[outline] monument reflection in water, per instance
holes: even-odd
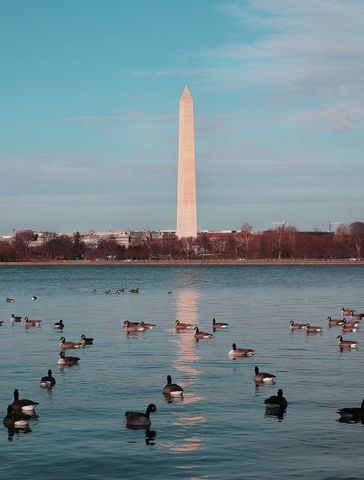
[[[176,383],[180,384],[184,390],[183,398],[171,400],[177,402],[183,402],[184,406],[191,405],[204,401],[204,397],[197,395],[194,391],[194,386],[202,372],[195,365],[200,359],[196,346],[196,342],[194,338],[193,330],[175,331],[175,339],[171,340],[176,346],[177,357],[172,363],[173,367],[179,372],[183,373],[184,382],[176,379]],[[176,437],[181,439],[163,445],[175,453],[193,452],[201,449],[201,439],[194,427],[207,421],[205,416],[195,413],[193,407],[183,408],[183,412],[174,411],[175,418],[172,422],[176,429]],[[198,324],[198,307],[199,293],[195,290],[189,290],[185,289],[178,292],[177,301],[176,318],[185,323]],[[185,469],[192,468],[192,465],[182,465],[178,468]]]

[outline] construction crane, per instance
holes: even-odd
[[[323,226],[327,226],[328,228],[328,233],[331,233],[331,229],[333,225],[339,225],[345,223],[343,222],[331,222],[329,219],[328,223],[323,224]]]

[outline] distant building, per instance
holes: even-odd
[[[88,246],[96,246],[100,240],[113,240],[119,245],[128,248],[130,241],[130,232],[123,230],[111,230],[103,232],[97,232],[93,230],[89,230],[88,232],[80,232],[80,237],[83,242]]]
[[[0,241],[9,243],[11,242],[13,237],[10,235],[0,235]]]

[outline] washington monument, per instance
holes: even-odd
[[[178,158],[178,181],[177,204],[177,224],[176,233],[178,238],[197,237],[196,193],[195,166],[194,126],[193,105],[193,99],[186,85],[183,91],[179,105],[179,135]]]

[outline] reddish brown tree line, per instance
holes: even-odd
[[[257,233],[253,233],[250,225],[244,225],[240,231],[228,234],[201,233],[196,239],[183,239],[179,240],[173,236],[167,236],[156,239],[146,238],[133,240],[128,248],[118,245],[115,240],[100,240],[96,245],[88,246],[82,241],[78,232],[71,237],[63,235],[48,234],[45,243],[39,246],[34,246],[34,233],[30,231],[25,231],[17,233],[11,242],[0,241],[0,261],[37,261],[86,259],[87,260],[168,259],[212,259],[216,258],[243,259],[345,259],[352,258],[361,259],[364,254],[364,222],[355,222],[349,225],[340,225],[335,233],[311,232],[300,232],[295,227],[283,225],[271,230]]]

